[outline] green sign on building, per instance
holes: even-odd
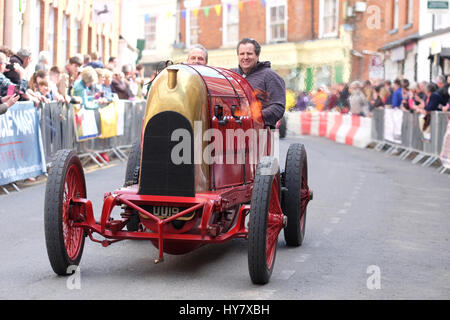
[[[430,10],[442,10],[444,11],[449,9],[449,1],[447,0],[428,0],[427,4],[427,8]]]

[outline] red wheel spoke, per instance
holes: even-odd
[[[75,166],[71,166],[68,170],[66,176],[65,187],[64,191],[63,212],[62,220],[63,228],[64,241],[69,258],[73,259],[77,256],[80,249],[83,235],[83,230],[80,228],[73,227],[73,221],[70,215],[70,201],[74,198],[78,196],[78,194],[84,196],[84,190],[80,173]]]

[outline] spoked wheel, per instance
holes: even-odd
[[[252,196],[250,214],[248,240],[248,257],[249,271],[251,279],[254,284],[265,284],[269,282],[274,266],[277,248],[278,236],[283,226],[283,220],[284,216],[280,204],[280,175],[277,161],[273,158],[269,157],[265,157],[261,161],[257,169]]]
[[[284,230],[284,234],[285,240],[288,246],[301,246],[303,242],[305,234],[306,219],[307,205],[312,198],[312,194],[308,186],[308,178],[307,155],[304,145],[300,144],[292,144],[289,149],[287,154],[285,172],[285,186],[287,190],[284,195],[283,208],[287,217],[287,224]]]
[[[81,222],[84,217],[79,208],[71,204],[71,200],[75,198],[86,198],[86,191],[85,180],[82,165],[75,151],[69,150],[60,150],[56,154],[51,166],[46,187],[44,220],[47,251],[51,265],[55,273],[59,275],[67,275],[71,273],[67,269],[73,265],[79,265],[84,247],[85,235],[83,228],[75,227],[75,222]]]

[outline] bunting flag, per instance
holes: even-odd
[[[221,5],[215,5],[214,8],[217,16],[220,16],[222,7]]]
[[[219,4],[216,5],[200,7],[192,9],[193,15],[197,18],[200,11],[202,10],[205,17],[209,17],[210,13],[210,9],[213,8],[216,14],[216,16],[220,16],[222,12],[223,5]],[[249,4],[252,10],[255,9],[257,0],[241,0],[237,2],[240,13],[244,10],[244,4]],[[175,12],[177,13],[181,13],[182,18],[186,20],[186,9],[181,10]],[[173,18],[173,12],[167,12],[167,19]],[[227,2],[227,9],[229,13],[232,8],[232,4]],[[266,8],[266,0],[261,0],[261,5]],[[104,0],[94,0],[97,1],[106,1]],[[287,3],[290,0],[286,0]],[[72,1],[74,0],[67,0]]]

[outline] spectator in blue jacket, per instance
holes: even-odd
[[[93,85],[97,83],[98,79],[97,72],[91,67],[85,67],[81,73],[81,79],[77,80],[74,84],[72,90],[72,96],[76,96],[81,97],[82,105],[87,109],[97,109],[98,105],[96,101],[94,96]]]
[[[396,79],[394,82],[394,92],[392,96],[392,108],[400,108],[402,104],[403,96],[403,92],[402,83],[400,79]]]
[[[437,88],[435,84],[431,83],[428,83],[425,88],[426,98],[427,99],[422,99],[418,98],[419,102],[419,107],[418,105],[417,111],[424,114],[427,114],[433,111],[442,111],[442,107],[446,105],[441,95],[437,92]]]

